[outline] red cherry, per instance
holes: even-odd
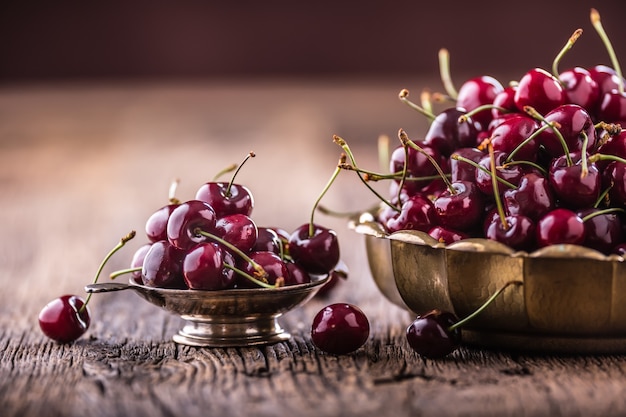
[[[311,331],[311,337],[312,341],[318,349],[328,353],[339,355],[350,353],[356,351],[368,340],[370,328],[368,319],[361,309],[354,305],[346,303],[336,303],[325,307],[316,314],[313,320]]]
[[[466,231],[476,227],[483,213],[484,207],[484,197],[475,184],[475,183],[467,181],[458,181],[452,183],[453,192],[448,189],[435,199],[433,203],[437,212],[440,224],[445,227],[460,231]]]
[[[530,106],[536,110],[541,114],[545,114],[566,102],[566,95],[562,85],[557,78],[542,68],[533,68],[523,75],[518,84],[514,99],[516,105],[519,111],[524,111],[525,106]]]
[[[438,222],[437,217],[437,213],[431,200],[421,194],[417,194],[410,197],[402,204],[401,211],[397,213],[386,222],[386,228],[391,233],[401,230],[418,230],[426,232],[434,225]]]
[[[596,109],[600,94],[600,88],[588,70],[581,67],[574,67],[560,73],[558,78],[563,84],[568,103],[576,104],[592,112]]]
[[[185,256],[182,265],[182,271],[186,285],[191,289],[200,290],[219,290],[233,288],[235,284],[235,272],[232,268],[228,268],[227,265],[234,266],[235,262],[231,253],[212,242],[203,242],[190,249]]]
[[[214,210],[218,218],[231,214],[242,214],[250,216],[254,207],[254,200],[251,191],[243,185],[239,184],[231,184],[227,182],[209,182],[204,184],[197,190],[195,199],[208,203]]]
[[[90,325],[90,315],[88,307],[82,308],[86,303],[83,299],[75,295],[63,295],[47,304],[41,311],[38,318],[39,324],[42,331],[46,336],[60,343],[68,343],[77,339],[86,332]]]
[[[582,245],[585,239],[585,227],[583,221],[577,214],[570,210],[563,208],[558,208],[549,212],[539,219],[536,226],[536,238],[538,247],[543,247],[556,244],[573,244]]]
[[[231,214],[218,219],[215,228],[215,234],[244,252],[250,251],[255,244],[258,237],[258,230],[256,225],[252,219],[248,216],[243,214]]]
[[[444,357],[454,351],[460,346],[462,338],[460,329],[449,330],[449,327],[457,323],[458,319],[454,314],[438,310],[433,310],[429,312],[419,316],[410,324],[406,330],[406,337],[410,347],[416,352],[421,355],[428,358],[439,358]]]
[[[310,224],[306,223],[297,228],[291,235],[289,241],[289,252],[293,259],[297,263],[309,273],[316,275],[322,275],[327,274],[338,264],[340,257],[340,253],[338,239],[335,231],[313,223],[313,233],[310,235]]]
[[[151,287],[167,288],[182,289],[187,288],[184,282],[182,270],[182,262],[186,252],[175,247],[167,241],[160,241],[152,244],[144,258],[142,269],[142,280],[144,285]]]
[[[215,229],[217,216],[213,208],[208,203],[198,200],[191,200],[181,204],[172,211],[167,226],[167,234],[169,242],[176,247],[180,249],[188,249],[198,243],[206,241],[206,237],[198,234],[197,229],[212,233]]]
[[[469,112],[483,105],[489,105],[493,103],[497,95],[505,89],[500,82],[491,76],[481,76],[472,78],[463,83],[459,89],[457,96],[456,107],[463,108]],[[493,118],[490,109],[476,113],[471,117],[483,127],[487,127]]]

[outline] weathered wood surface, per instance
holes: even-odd
[[[0,89],[0,200],[2,209],[0,259],[0,415],[5,416],[280,416],[433,416],[609,416],[626,414],[626,356],[541,356],[463,348],[444,360],[424,360],[407,348],[403,333],[412,316],[383,299],[373,283],[366,264],[362,239],[347,229],[342,219],[323,217],[318,220],[338,230],[344,259],[352,275],[329,299],[316,299],[284,316],[280,322],[294,335],[288,342],[253,348],[194,348],[177,345],[170,340],[182,321],[127,292],[97,295],[92,300],[92,327],[84,337],[72,345],[59,345],[44,338],[37,325],[37,313],[46,302],[66,292],[78,293],[90,282],[103,255],[130,229],[141,231],[147,215],[166,202],[170,180],[180,178],[179,198],[193,195],[196,188],[228,163],[237,162],[251,149],[258,154],[239,175],[257,197],[254,217],[258,223],[292,229],[308,220],[309,210],[333,170],[340,149],[330,139],[335,133],[352,142],[358,160],[368,167],[376,166],[375,143],[378,133],[394,134],[400,126],[416,133],[424,124],[395,99],[398,84],[358,84],[344,85],[225,85],[25,87]],[[365,346],[353,354],[338,357],[318,352],[310,341],[309,326],[315,312],[334,300],[357,303],[369,317],[373,331]],[[323,202],[331,208],[344,211],[367,207],[372,197],[352,176],[342,174]],[[114,256],[105,271],[125,267],[141,238]]]

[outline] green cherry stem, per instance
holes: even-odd
[[[495,154],[493,146],[491,142],[487,143],[490,160],[490,167],[494,197],[495,202],[498,213],[500,219],[504,230],[508,230],[509,226],[506,220],[506,216],[500,196],[498,184],[496,171]]]
[[[615,161],[620,162],[626,164],[626,159],[619,157],[615,155],[597,153],[592,155],[588,158],[588,163],[593,163],[601,160],[608,161]]]
[[[276,283],[273,285],[262,281],[256,278],[244,271],[234,266],[224,262],[224,267],[232,270],[236,273],[242,276],[261,287],[266,288],[278,288],[284,286],[284,278],[280,277],[276,279]]]
[[[552,130],[557,137],[562,146],[568,167],[572,166],[573,164],[568,146],[559,130],[560,126],[557,122],[550,122],[546,120],[544,116],[540,114],[537,110],[530,106],[524,106],[524,111],[532,117],[542,122],[547,124]]]
[[[593,208],[598,208],[603,201],[607,198],[607,196],[611,189],[613,185],[612,184],[607,187],[602,192],[599,196],[595,203],[594,202]]]
[[[233,164],[230,165],[224,168],[215,174],[215,175],[212,180],[215,181],[217,181],[220,177],[237,169],[238,165],[233,163]]]
[[[588,160],[587,155],[588,137],[586,133],[581,131],[581,135],[583,135],[583,143],[581,155],[581,178],[585,178],[588,174]]]
[[[438,56],[440,75],[445,90],[450,97],[454,100],[456,100],[458,96],[458,93],[452,81],[451,73],[450,68],[450,58],[449,51],[445,48],[441,48],[438,53]]]
[[[458,118],[458,123],[465,123],[471,117],[472,117],[478,113],[489,110],[495,109],[504,114],[511,113],[511,110],[507,109],[503,107],[491,104],[486,104],[479,106],[472,110],[465,113]]]
[[[387,205],[394,210],[399,212],[401,210],[392,204],[373,188],[359,171],[356,171],[358,177],[363,183],[379,200]],[[349,146],[346,141],[342,138],[336,135],[333,136],[333,141],[344,150],[353,167],[357,167],[356,161],[352,152]]]
[[[95,275],[93,282],[95,284],[98,280],[101,273],[105,265],[112,256],[119,250],[129,241],[135,237],[136,233],[134,230],[123,237],[120,240],[117,245],[110,250],[108,254],[104,257],[99,266]],[[82,313],[85,309],[93,293],[89,293],[82,307],[80,308],[79,313]]]
[[[346,154],[342,153],[340,157],[339,162],[332,174],[330,178],[320,194],[317,198],[314,204],[310,215],[309,228],[309,237],[313,237],[315,232],[314,217],[315,213],[320,202],[335,180],[341,171],[340,165],[344,164],[346,160]]]
[[[590,219],[599,215],[615,213],[626,213],[626,211],[624,208],[616,207],[612,207],[593,212],[587,215],[582,218],[583,223]]]
[[[534,139],[538,136],[544,131],[552,127],[548,124],[544,124],[536,130],[527,138],[517,145],[509,154],[505,160],[507,163],[512,161],[516,153]]]
[[[122,275],[135,272],[140,272],[142,271],[142,267],[135,267],[133,268],[127,268],[112,272],[109,276],[110,279],[113,280]]]
[[[611,42],[603,27],[600,16],[599,12],[595,8],[591,8],[590,15],[590,19],[593,26],[596,31],[599,35],[606,48],[612,63],[614,69],[619,79],[618,88],[619,93],[623,95],[624,93],[624,81],[621,69],[615,52]]]
[[[519,286],[523,285],[523,282],[518,280],[508,282],[502,287],[492,295],[476,310],[468,316],[449,327],[448,330],[452,331],[456,329],[461,327],[474,318],[480,314],[490,304],[507,288],[512,285]]]
[[[450,157],[452,159],[467,163],[473,166],[477,169],[479,169],[486,173],[491,175],[491,170],[484,167],[472,160],[461,156],[457,154],[453,153]],[[500,177],[496,176],[496,180],[501,183],[512,189],[517,189],[517,186],[504,179]],[[512,163],[506,164],[508,165]]]
[[[582,34],[583,30],[579,28],[572,34],[566,43],[557,55],[553,61],[552,68],[552,74],[558,79],[559,75],[558,66],[564,55],[572,48],[574,44]]]
[[[458,194],[456,190],[452,185],[446,174],[443,171],[440,166],[435,159],[422,148],[409,138],[405,131],[402,129],[400,129],[398,135],[400,140],[404,146],[409,146],[419,152],[423,154],[431,163],[434,167],[438,173],[440,177],[444,182],[452,195]]]
[[[235,179],[241,168],[249,159],[254,157],[256,156],[254,152],[249,152],[244,159],[238,166],[230,180],[224,194],[225,197],[231,197],[231,190],[232,186],[234,183]]]
[[[548,173],[544,167],[539,164],[535,162],[523,160],[515,160],[517,161],[504,162],[506,163],[502,164],[502,168],[506,168],[510,166],[517,165],[526,165],[531,166],[536,169],[544,175],[544,176],[548,174]]]
[[[195,234],[203,236],[215,241],[225,246],[232,251],[238,255],[247,262],[254,268],[256,274],[263,279],[267,278],[267,273],[262,266],[250,258],[249,256],[234,245],[218,236],[200,229],[196,229],[194,232]]]
[[[170,185],[170,187],[168,193],[168,200],[170,204],[179,204],[180,200],[176,197],[176,192],[180,183],[180,179],[174,179]]]
[[[400,100],[411,108],[417,111],[426,117],[432,122],[436,116],[431,112],[420,106],[408,99],[409,95],[409,90],[405,89],[402,89],[398,96]]]

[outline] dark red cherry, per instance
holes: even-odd
[[[449,189],[445,191],[433,201],[439,219],[438,223],[445,227],[460,231],[467,231],[478,226],[484,210],[484,198],[482,194],[474,183],[469,181],[459,181],[451,183],[454,192]]]
[[[516,105],[514,99],[516,90],[516,86],[507,86],[500,92],[495,96],[492,104],[496,107],[492,109],[492,121],[499,118],[504,115],[519,112]],[[500,109],[507,110],[504,112]],[[484,128],[488,126],[483,126]]]
[[[558,79],[544,69],[538,68],[534,68],[524,74],[518,83],[514,99],[516,105],[519,111],[524,111],[524,107],[529,106],[533,108],[543,115],[566,102],[566,94],[561,84]]]
[[[582,151],[584,142],[583,132],[587,138],[587,150],[594,148],[596,141],[596,136],[595,127],[588,111],[580,106],[575,104],[566,104],[555,108],[544,116],[546,121],[558,123],[558,130],[562,136],[566,144],[567,149],[571,152]],[[542,145],[547,153],[553,157],[557,157],[565,154],[563,146],[555,132],[550,127],[540,132],[537,138],[538,142]]]
[[[285,265],[288,271],[288,273],[285,279],[285,286],[296,285],[303,284],[311,282],[311,277],[304,269],[294,262],[285,262]]]
[[[609,187],[609,197],[612,206],[617,207],[626,207],[626,164],[618,161],[611,161],[606,167],[603,172],[603,185],[605,188]]]
[[[597,83],[600,97],[604,94],[612,90],[617,90],[620,84],[620,80],[618,75],[614,68],[604,65],[597,65],[589,69],[589,74],[592,79]]]
[[[586,109],[592,113],[596,107],[600,96],[600,89],[597,82],[593,78],[587,69],[580,67],[574,67],[560,73],[558,78],[563,85],[567,99],[567,103],[576,104]]]
[[[284,245],[280,238],[278,234],[273,228],[267,227],[257,227],[257,238],[251,250],[254,251],[268,251],[273,252],[279,255],[284,251]]]
[[[145,257],[151,246],[151,244],[145,244],[138,248],[131,259],[130,268],[142,268],[144,261]],[[141,271],[132,271],[131,274],[132,278],[136,280],[137,282],[141,283]]]
[[[340,253],[337,235],[335,231],[316,224],[315,223],[310,231],[310,224],[306,223],[297,228],[290,236],[289,241],[289,252],[294,261],[304,268],[308,273],[316,275],[322,275],[327,274],[333,269],[340,259]]]
[[[470,79],[464,82],[458,90],[456,106],[460,108],[464,108],[467,112],[474,110],[483,105],[491,105],[498,94],[502,92],[504,88],[498,80],[490,76],[478,76]],[[490,108],[476,113],[471,117],[483,127],[486,128],[493,118]]]
[[[580,208],[593,206],[601,194],[602,178],[600,173],[595,163],[587,163],[587,174],[583,176],[583,166],[581,157],[579,153],[570,154],[573,164],[568,166],[565,155],[556,158],[549,167],[549,183],[555,195],[562,205],[572,208]]]
[[[600,105],[597,116],[599,120],[609,123],[623,123],[626,119],[626,93],[623,93],[618,90],[612,90],[603,94],[600,99]]]
[[[267,251],[261,251],[257,252],[252,252],[248,254],[249,258],[264,269],[267,275],[265,277],[268,284],[272,285],[276,284],[277,279],[282,279],[283,283],[288,279],[289,273],[285,262],[276,253]],[[252,276],[258,279],[260,278],[255,275],[255,270],[252,264],[242,259],[238,260],[239,269]],[[237,288],[253,288],[258,287],[258,285],[245,277],[246,276],[237,276]]]
[[[418,230],[426,232],[431,228],[438,223],[438,216],[432,201],[428,198],[420,194],[417,194],[410,197],[402,204],[401,211],[389,219],[385,224],[387,230],[391,233],[401,230]]]
[[[601,154],[616,156],[623,159],[626,159],[626,130],[622,130],[617,134],[613,135],[609,135],[607,139],[599,146],[597,152]],[[601,171],[608,165],[609,161],[597,160],[596,164]]]
[[[476,168],[475,165],[466,162],[466,161],[450,158],[449,162],[450,164],[450,173],[452,182],[463,180],[464,181],[474,181]],[[485,153],[475,147],[469,148],[461,148],[457,149],[452,153],[466,159],[478,163],[485,155]]]
[[[423,177],[437,175],[437,170],[431,161],[424,153],[428,154],[431,157],[441,166],[445,164],[445,160],[437,149],[423,144],[422,149],[423,153],[409,146],[406,151],[403,146],[397,147],[392,153],[390,157],[390,172],[395,173],[402,172],[404,167],[407,152],[408,154],[408,159],[406,162],[407,175],[411,177]],[[411,181],[416,188],[424,185],[431,180],[426,181]]]
[[[142,269],[142,281],[144,285],[151,287],[181,289],[187,288],[184,281],[182,270],[182,264],[186,251],[177,248],[167,241],[160,241],[152,244],[144,258]]]
[[[458,318],[454,314],[439,310],[433,310],[429,312],[419,316],[410,324],[406,330],[406,338],[409,345],[413,350],[422,356],[435,359],[444,357],[451,353],[459,347],[462,340],[460,329],[449,330],[450,327],[458,322]]]
[[[311,330],[311,337],[312,341],[317,348],[323,351],[331,354],[340,355],[353,352],[360,348],[368,340],[370,329],[369,322],[366,316],[361,309],[354,305],[346,303],[337,303],[326,306],[316,314],[313,320]]]
[[[535,223],[529,218],[520,214],[512,214],[504,217],[504,223],[499,216],[491,221],[486,231],[486,238],[502,243],[516,250],[531,251],[535,246]]]
[[[613,212],[607,212],[597,208],[587,208],[577,211],[577,215],[583,219],[585,227],[585,237],[584,246],[597,250],[607,255],[611,253],[617,245],[624,241],[624,234],[623,225],[621,220],[617,213]]]
[[[491,143],[495,151],[499,151],[508,154],[515,150],[515,154],[510,158],[514,160],[535,161],[539,144],[535,139],[525,142],[539,127],[538,123],[529,116],[522,114],[517,114],[506,118],[491,130]]]
[[[213,208],[208,203],[198,200],[191,200],[181,204],[172,211],[167,226],[167,234],[169,242],[176,247],[180,249],[188,249],[196,244],[207,240],[207,238],[197,233],[198,229],[211,233],[215,231],[217,216]]]
[[[155,242],[167,239],[167,224],[172,211],[180,204],[174,203],[163,207],[158,210],[151,215],[146,222],[145,229],[147,237],[150,242]]]
[[[523,174],[517,189],[509,189],[504,192],[503,198],[503,202],[506,212],[510,214],[521,214],[535,221],[548,212],[556,207],[556,198],[547,178],[534,172]]]
[[[505,165],[508,154],[497,150],[494,154],[496,169],[496,176],[506,181],[514,186],[518,185],[523,175],[525,174],[523,166],[518,164],[512,165]],[[477,169],[475,175],[475,183],[478,189],[486,196],[494,196],[493,180],[491,172],[491,159],[490,155],[486,155],[477,163],[485,169]],[[501,194],[511,187],[499,181],[498,180],[497,188]]]
[[[43,333],[48,337],[60,343],[68,343],[77,339],[86,332],[90,325],[90,315],[88,307],[82,308],[86,302],[80,297],[75,295],[64,295],[49,302],[41,311],[38,317],[39,325]]]
[[[459,241],[470,237],[468,234],[450,229],[440,226],[436,226],[431,229],[427,232],[430,236],[438,241],[447,245],[448,244]]]
[[[465,109],[459,108],[448,108],[439,113],[430,125],[428,130],[425,136],[423,144],[438,150],[446,158],[459,147],[473,147],[477,146],[477,136],[479,128],[474,120],[469,116],[465,122],[459,122],[459,118],[466,113]]]
[[[253,220],[248,216],[243,214],[231,214],[218,219],[215,226],[215,234],[245,253],[246,252],[250,251],[257,241],[258,233],[257,227]]]
[[[571,244],[582,245],[585,239],[585,227],[581,218],[573,211],[563,208],[556,208],[540,218],[536,225],[536,239],[538,247],[543,247],[556,244]]]
[[[191,289],[200,290],[219,290],[233,288],[236,280],[235,271],[225,265],[235,266],[235,262],[232,254],[217,244],[212,242],[203,242],[190,249],[185,256],[182,265],[182,271],[186,285]]]
[[[197,191],[195,199],[203,201],[209,204],[214,210],[218,218],[231,214],[242,214],[250,216],[254,207],[254,201],[252,193],[246,186],[239,184],[231,184],[227,182],[209,182],[202,185]]]

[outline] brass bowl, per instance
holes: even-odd
[[[290,339],[290,334],[281,327],[278,320],[283,314],[309,301],[327,281],[329,277],[312,277],[312,282],[308,283],[271,289],[261,288],[211,291],[166,289],[149,287],[138,283],[131,278],[127,284],[114,282],[90,284],[85,287],[87,293],[98,293],[125,290],[130,289],[149,302],[185,319],[185,324],[173,338],[176,343],[193,346],[224,347],[239,347],[274,343]]]
[[[626,264],[623,257],[616,255],[607,256],[591,249],[573,245],[554,245],[530,253],[514,251],[507,246],[488,239],[469,239],[445,246],[425,233],[417,231],[403,231],[387,234],[371,213],[364,213],[349,222],[349,227],[364,236],[368,260],[374,281],[387,299],[417,315],[435,308],[451,311],[461,318],[471,314],[494,293],[511,281],[521,281],[521,286],[510,286],[483,311],[463,328],[463,339],[466,343],[483,347],[533,351],[569,353],[626,353]]]

